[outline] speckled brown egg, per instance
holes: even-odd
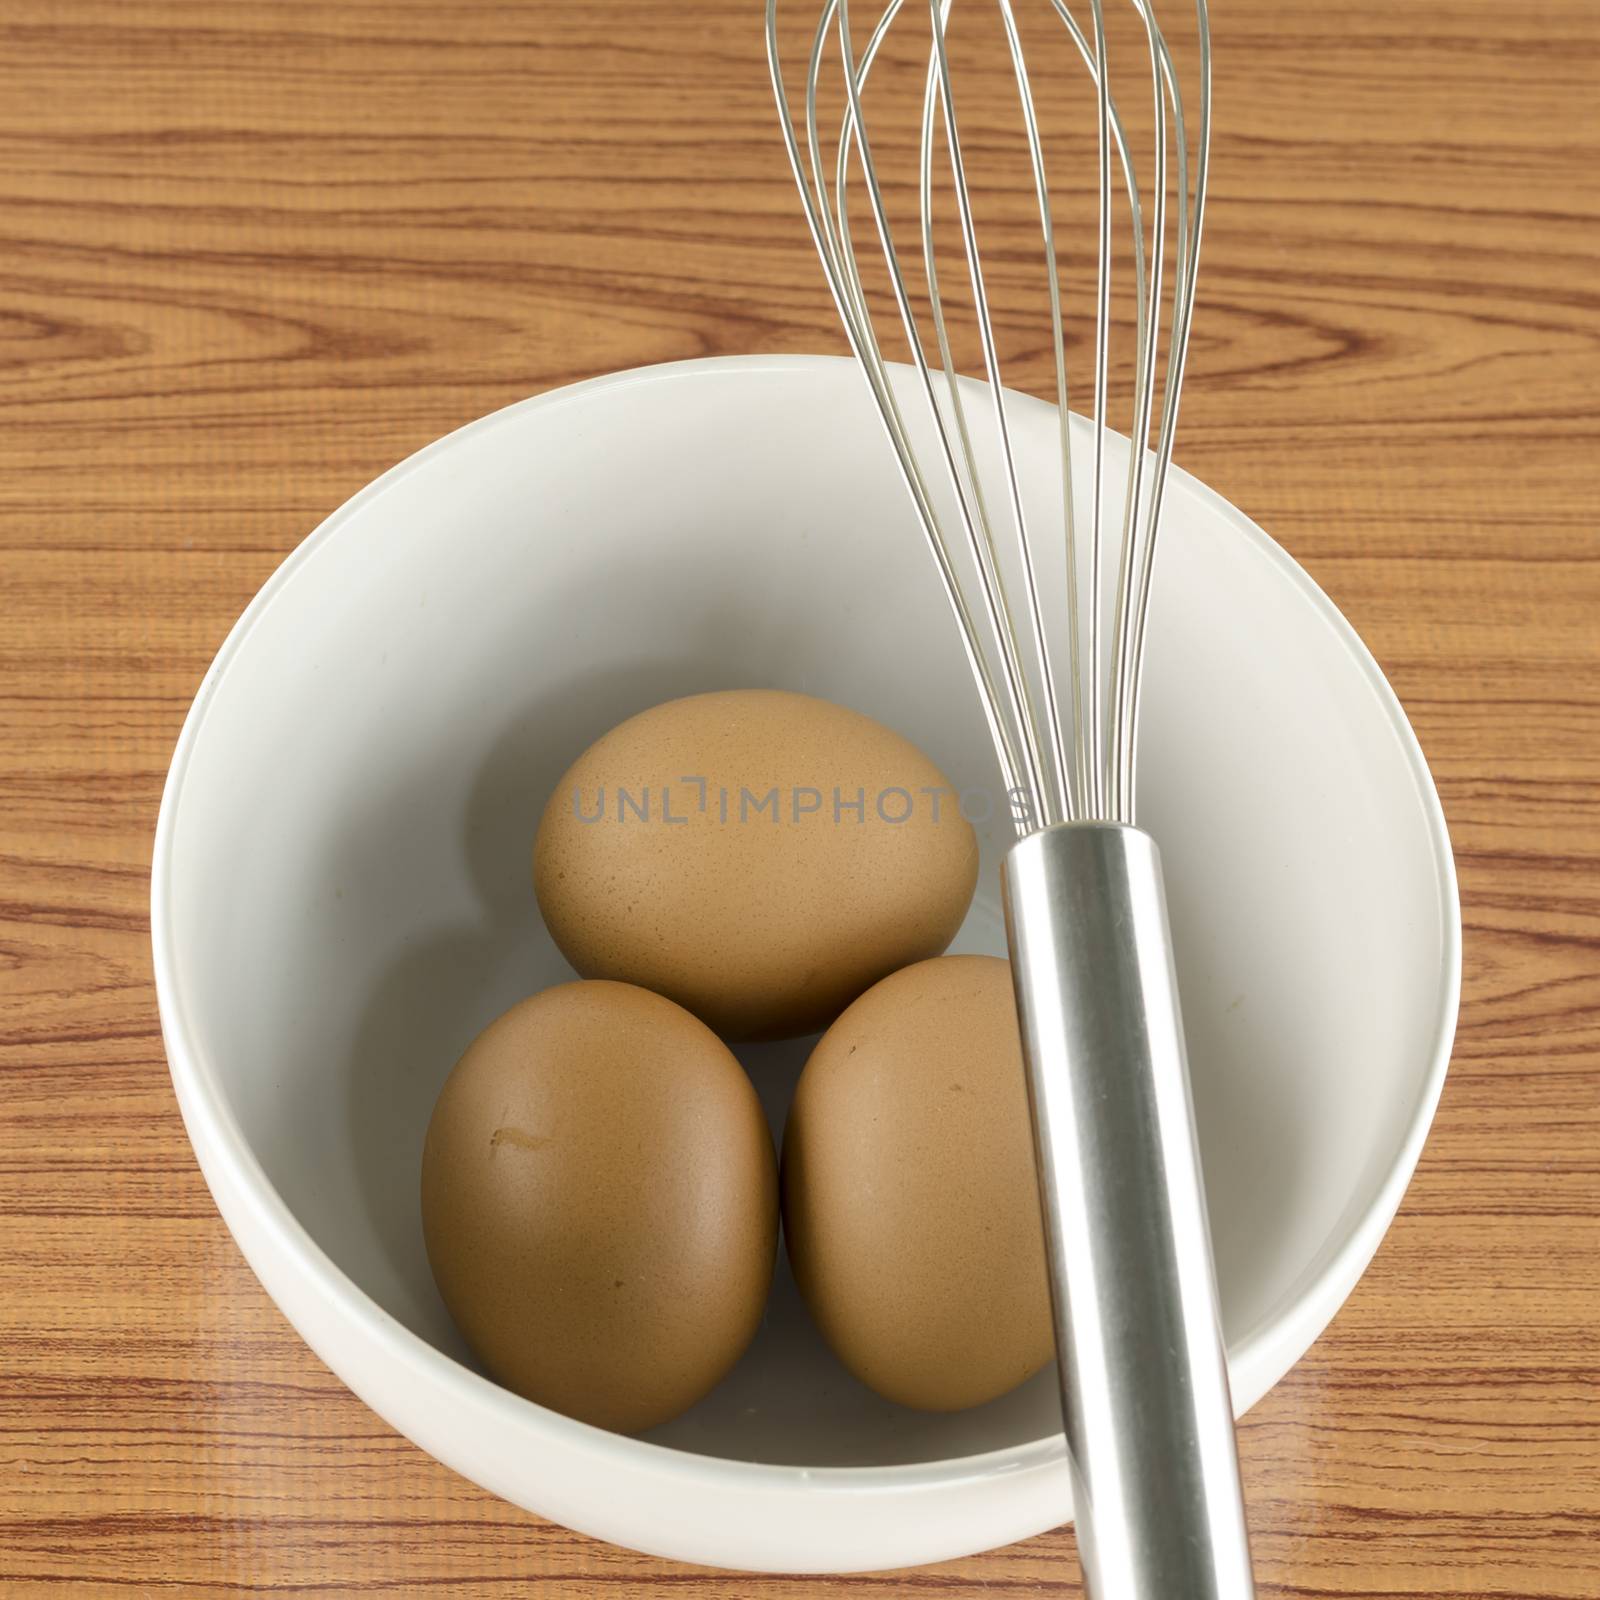
[[[945,950],[971,903],[978,865],[976,838],[946,777],[916,746],[861,713],[813,697],[781,691],[743,690],[703,694],[666,703],[623,722],[582,754],[547,801],[534,846],[534,878],[538,900],[554,940],[578,973],[640,984],[676,1000],[729,1039],[786,1037],[819,1030],[879,977]]]
[[[1008,962],[990,956],[957,956],[925,961],[888,976],[852,1004],[819,1041],[802,1074],[788,1120],[783,1150],[782,1201],[786,1244],[798,1284],[827,1342],[847,1368],[883,1397],[917,1408],[942,1412],[978,1405],[1008,1392],[1052,1358],[1053,1332],[1021,1048]]]
[[[758,1096],[738,1062],[710,1030],[676,1004],[635,986],[593,980],[558,985],[514,1006],[479,1035],[453,1069],[439,1097],[425,1138],[421,1209],[428,1257],[442,1297],[466,1340],[492,1376],[517,1393],[580,1420],[621,1432],[641,1432],[684,1411],[712,1388],[738,1360],[761,1322],[774,1261],[777,1232],[776,1161]]]

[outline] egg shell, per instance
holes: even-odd
[[[590,980],[557,986],[517,1004],[481,1033],[454,1067],[437,1101],[424,1144],[421,1201],[427,1254],[441,1294],[464,1337],[493,1377],[515,1392],[582,1421],[621,1432],[641,1432],[682,1412],[708,1392],[735,1363],[761,1324],[777,1242],[776,1161],[770,1134],[755,1091],[735,1057],[702,1023],[668,1000],[632,985]]]
[[[918,963],[886,977],[849,1007],[818,1042],[799,1080],[785,1134],[781,1183],[785,1241],[797,1282],[825,1339],[844,1365],[881,1396],[918,1409],[948,1411],[978,1405],[1009,1391],[1052,1359],[1053,1331],[1027,1096],[1009,963],[987,956],[953,956]]]
[[[895,969],[944,951],[966,915],[978,874],[977,839],[946,776],[913,744],[859,712],[810,696],[776,690],[733,690],[673,700],[627,720],[589,747],[566,774],[544,809],[534,848],[534,878],[539,904],[557,946],[580,974],[638,983],[678,1001],[728,1039],[780,1038],[818,1031],[868,986]]]

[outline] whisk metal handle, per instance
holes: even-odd
[[[1009,852],[1004,869],[1006,916],[1032,1108],[1079,1546],[1089,1595],[1102,1600],[1247,1600],[1254,1591],[1159,854],[1148,833],[1107,822],[1048,827],[1023,839]]]

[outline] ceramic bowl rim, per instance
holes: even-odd
[[[371,1341],[451,1403],[469,1411],[485,1404],[512,1408],[533,1433],[556,1445],[693,1479],[708,1491],[787,1483],[814,1492],[823,1485],[864,1492],[959,1484],[1064,1461],[1060,1435],[943,1460],[891,1465],[806,1467],[697,1455],[678,1448],[606,1432],[515,1396],[457,1362],[405,1327],[350,1279],[322,1250],[271,1183],[246,1139],[191,1023],[192,1000],[179,983],[172,912],[177,816],[189,767],[222,682],[261,618],[304,563],[345,528],[367,504],[458,443],[534,411],[556,408],[605,389],[718,375],[790,374],[852,364],[846,356],[752,355],[698,358],[622,370],[542,392],[478,417],[423,447],[373,480],[325,518],[273,571],[227,635],[200,684],[175,747],[160,805],[151,867],[151,938],[158,1009],[172,1079],[192,1145],[222,1164],[263,1239],[306,1280],[357,1342]],[[1310,600],[1368,681],[1399,740],[1426,815],[1436,874],[1444,949],[1432,1054],[1396,1160],[1364,1210],[1344,1223],[1345,1236],[1307,1283],[1300,1284],[1229,1348],[1232,1370],[1271,1370],[1267,1388],[1300,1356],[1341,1305],[1387,1229],[1413,1173],[1437,1107],[1453,1045],[1461,982],[1461,926],[1457,880],[1443,810],[1417,738],[1377,662],[1337,607],[1282,547],[1222,496],[1174,464],[1171,477],[1274,562]],[[1298,1340],[1308,1326],[1311,1334],[1285,1363],[1275,1352]],[[230,1221],[229,1230],[259,1277],[254,1258]],[[1018,404],[1047,403],[1018,394]]]

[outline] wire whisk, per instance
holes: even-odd
[[[864,105],[869,78],[906,0],[890,0],[858,56],[853,49],[849,0],[827,0],[812,37],[799,118],[785,88],[775,0],[767,8],[768,52],[788,154],[838,312],[871,390],[943,582],[1008,788],[1034,802],[1019,807],[1019,832],[1074,820],[1135,821],[1135,747],[1151,577],[1193,313],[1208,162],[1211,92],[1207,5],[1197,0],[1199,104],[1191,145],[1176,66],[1150,0],[1130,0],[1143,22],[1148,48],[1156,127],[1148,225],[1138,171],[1109,80],[1104,5],[1095,0],[1087,34],[1063,0],[1047,0],[1096,88],[1098,111],[1098,265],[1094,299],[1093,441],[1087,464],[1074,460],[1063,287],[1040,123],[1014,5],[996,0],[1022,117],[1042,242],[1060,432],[1066,575],[1067,684],[1063,693],[1048,634],[990,310],[990,294],[968,186],[947,35],[953,0],[930,0],[928,59],[919,138],[920,259],[934,350],[918,315],[885,197]],[[1007,590],[993,516],[974,454],[972,426],[952,355],[933,221],[935,157],[941,126],[959,223],[1011,533],[1026,593],[1020,610]],[[1106,537],[1108,402],[1111,354],[1113,151],[1133,227],[1134,382],[1119,534]],[[848,204],[852,173],[862,181],[915,378],[937,445],[931,452],[914,447],[862,281]],[[847,100],[830,170],[820,123],[819,88],[831,40],[836,41]],[[1085,584],[1073,475],[1085,465],[1092,475]],[[1161,361],[1170,189],[1175,189],[1174,286]],[[982,628],[957,576],[956,552],[963,547],[977,572]],[[952,491],[954,514],[940,508],[935,475]]]
[[[998,18],[1021,122],[1044,284],[1058,423],[1060,513],[1041,513],[1036,448],[1025,462],[996,340],[996,261],[1011,269],[1015,252],[982,247],[971,174],[992,141],[963,134],[949,31],[955,0],[889,0],[857,51],[848,0],[824,0],[807,51],[802,94],[788,92],[775,0],[767,0],[767,51],[786,150],[833,297],[938,571],[1012,803],[1018,836],[1002,868],[1007,931],[1028,1080],[1070,1475],[1086,1581],[1095,1600],[1249,1600],[1253,1584],[1159,850],[1136,824],[1136,753],[1152,576],[1190,339],[1205,200],[1212,111],[1207,0],[1195,0],[1198,111],[1186,122],[1180,73],[1152,0],[1128,0],[1143,34],[1153,114],[1147,175],[1114,90],[1104,0],[1071,9],[1065,0],[997,0],[973,9]],[[1094,88],[1096,183],[1092,421],[1073,420],[1068,354],[1076,339],[1075,295],[1088,299],[1052,203],[1045,139],[1017,13],[1060,25]],[[887,176],[882,156],[912,146],[868,116],[866,100],[898,20],[923,13],[925,53],[914,173]],[[1130,322],[1132,382],[1126,442],[1109,425],[1114,345],[1126,355]],[[981,350],[981,377],[958,374],[951,305],[969,306]],[[941,244],[936,196],[950,197],[959,231],[959,278]],[[862,191],[888,291],[866,285]],[[824,136],[821,88],[836,67],[844,101]],[[890,199],[916,194],[916,224],[891,216]],[[885,334],[904,344],[910,367],[886,359]],[[1114,213],[1125,207],[1131,233],[1114,235]],[[1131,314],[1113,318],[1114,288]]]

